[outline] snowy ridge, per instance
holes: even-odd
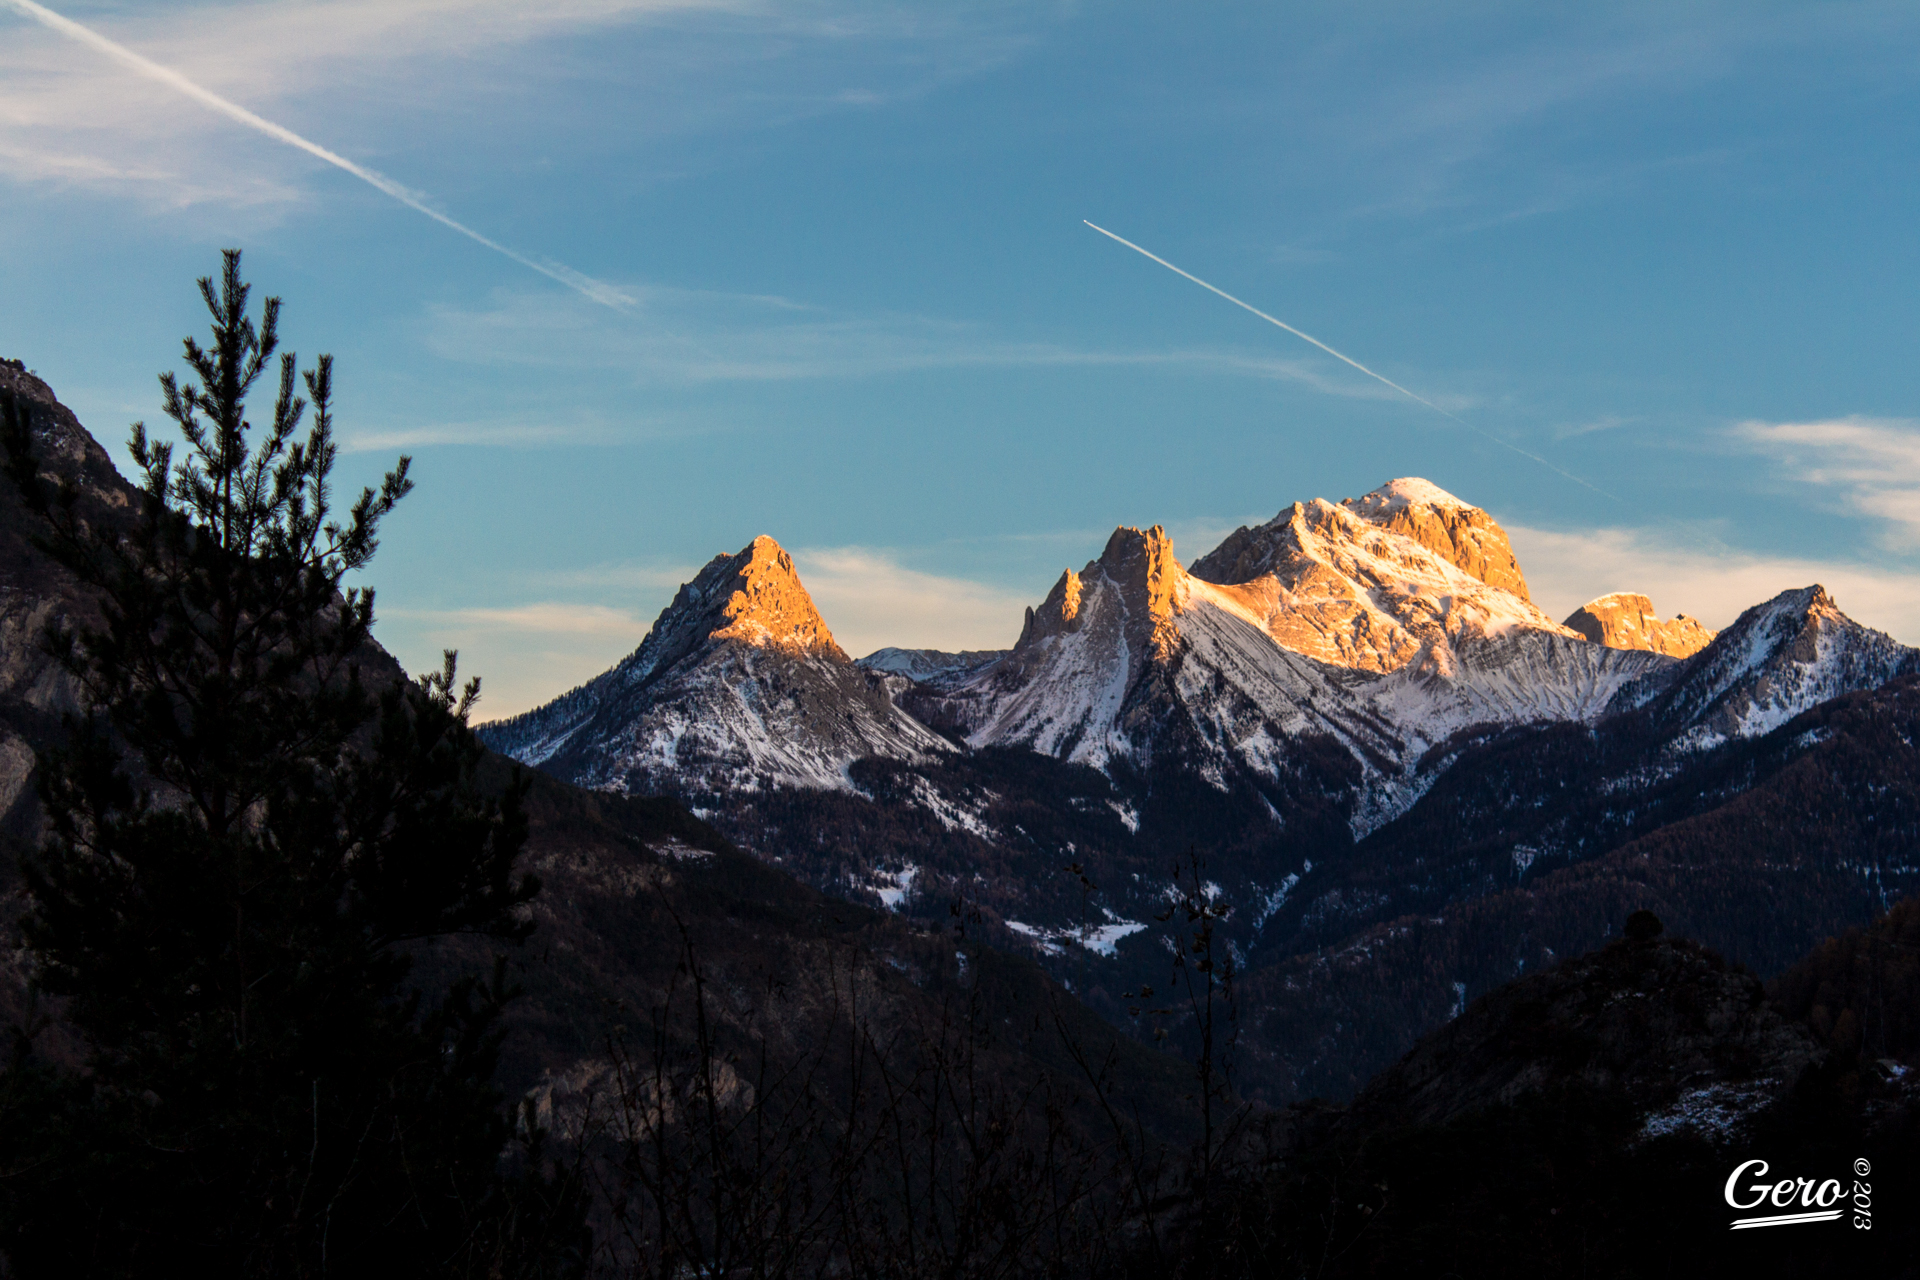
[[[1194,563],[1192,573],[1239,597],[1245,611],[1282,646],[1325,662],[1386,673],[1412,660],[1425,647],[1444,647],[1463,633],[1493,634],[1515,626],[1576,637],[1507,586],[1492,584],[1418,539],[1361,515],[1370,508],[1384,517],[1410,512],[1407,503],[1374,502],[1378,492],[1338,506],[1320,499],[1293,505],[1264,526],[1236,531],[1222,546]],[[1506,538],[1490,520],[1463,533],[1473,545],[1467,553],[1447,550],[1484,571],[1486,532]]]
[[[1682,732],[1674,744],[1677,750],[1704,749],[1729,739],[1763,735],[1818,703],[1851,691],[1876,687],[1893,677],[1920,669],[1920,653],[1846,617],[1819,584],[1787,592],[1750,609],[1705,648],[1672,670],[1657,673],[1622,690],[1611,709],[1617,711],[1646,707],[1657,723]]]
[[[1107,771],[1179,767],[1226,792],[1241,778],[1261,792],[1343,751],[1353,764],[1335,766],[1352,834],[1359,838],[1408,811],[1477,731],[1537,723],[1590,722],[1629,710],[1651,715],[1682,751],[1766,732],[1818,702],[1916,669],[1915,652],[1846,619],[1818,586],[1784,594],[1748,613],[1691,658],[1595,642],[1534,607],[1504,532],[1486,513],[1422,479],[1400,478],[1358,499],[1295,503],[1183,568],[1164,530],[1121,528],[1080,572],[1065,571],[1006,652],[883,649],[854,664],[837,646],[777,543],[762,537],[733,557],[718,557],[678,594],[639,648],[613,670],[533,713],[481,728],[490,745],[586,786],[710,793],[784,787],[848,790],[851,762],[874,755],[917,764],[957,748],[916,714],[974,748],[1020,748]],[[990,841],[1011,838],[922,778],[907,794],[947,827]],[[1620,596],[1602,604],[1653,617],[1641,597]],[[1279,829],[1291,815],[1266,800]]]
[[[1471,505],[1422,478],[1408,477],[1389,481],[1360,499],[1347,501],[1357,513],[1370,520],[1399,512],[1413,506],[1422,505],[1442,509],[1466,509]]]
[[[1126,736],[1118,731],[1118,717],[1138,662],[1127,644],[1128,603],[1119,584],[1110,580],[1100,562],[1094,562],[1078,580],[1078,606],[1060,632],[1038,636],[960,687],[969,692],[982,681],[1004,696],[986,695],[990,711],[968,738],[972,745],[1022,745],[1039,752],[1101,767],[1117,752],[1127,752]]]
[[[1005,656],[1008,650],[970,651],[951,652],[927,649],[909,649],[886,647],[859,659],[856,664],[866,670],[904,677],[920,683],[937,683],[970,675]]]

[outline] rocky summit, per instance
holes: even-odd
[[[662,788],[693,796],[764,787],[850,789],[849,763],[864,756],[915,762],[956,748],[1025,750],[1101,770],[1177,768],[1225,791],[1238,776],[1258,791],[1311,756],[1343,776],[1348,826],[1358,838],[1403,814],[1456,758],[1447,744],[1459,734],[1540,723],[1586,723],[1646,707],[1695,745],[1762,732],[1823,698],[1890,678],[1911,652],[1850,622],[1821,593],[1792,645],[1779,644],[1787,598],[1772,604],[1758,649],[1749,618],[1723,644],[1691,618],[1659,619],[1644,596],[1603,596],[1560,625],[1536,608],[1506,534],[1488,513],[1417,477],[1401,477],[1359,498],[1294,502],[1263,525],[1241,528],[1185,568],[1163,527],[1116,529],[1097,559],[1064,571],[1006,652],[882,651],[854,665],[837,646],[783,551],[768,537],[712,562],[674,600],[637,651],[613,670],[547,706],[485,730],[499,750],[588,786]]]
[[[1614,593],[1596,598],[1571,614],[1562,624],[1593,642],[1615,648],[1646,650],[1677,658],[1689,657],[1711,642],[1715,633],[1684,613],[1668,621],[1655,614],[1649,597],[1633,593]]]
[[[485,726],[484,737],[496,749],[579,785],[636,793],[753,790],[768,787],[834,788],[847,786],[846,766],[868,755],[910,760],[952,749],[951,744],[893,705],[885,677],[858,667],[837,644],[798,577],[790,556],[772,539],[762,535],[734,555],[717,556],[673,598],[636,651],[611,670],[536,711]]]
[[[1594,645],[1532,606],[1504,533],[1487,515],[1420,479],[1391,481],[1360,500],[1295,502],[1263,526],[1240,529],[1184,570],[1162,528],[1116,530],[1099,559],[1062,575],[1040,607],[1030,610],[1019,641],[1002,659],[931,679],[914,705],[976,747],[1019,747],[1102,768],[1120,759],[1138,768],[1176,759],[1222,788],[1231,774],[1274,777],[1313,743],[1331,739],[1347,755],[1357,778],[1350,812],[1359,834],[1401,813],[1423,788],[1421,763],[1435,746],[1470,725],[1592,718],[1622,689],[1669,659]]]
[[[1372,523],[1415,540],[1481,581],[1506,590],[1530,602],[1525,580],[1506,534],[1486,512],[1419,478],[1394,480],[1359,499],[1346,499],[1341,503]]]

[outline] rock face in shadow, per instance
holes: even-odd
[[[1785,592],[1746,611],[1702,650],[1678,664],[1662,666],[1622,689],[1608,711],[1641,710],[1683,750],[1696,750],[1734,739],[1761,736],[1823,701],[1856,691],[1880,687],[1896,677],[1920,670],[1920,652],[1847,617],[1820,584]]]
[[[62,715],[80,708],[79,692],[43,649],[39,641],[48,623],[58,618],[79,622],[97,621],[97,612],[67,572],[33,547],[32,540],[45,526],[23,503],[11,480],[0,475],[0,821],[7,821],[17,806],[32,805],[33,750],[55,741]],[[108,454],[58,399],[48,385],[15,360],[0,360],[0,392],[9,393],[27,410],[35,451],[47,478],[74,486],[80,515],[95,523],[130,519],[138,494],[116,471]]]
[[[1647,596],[1631,593],[1614,593],[1592,600],[1569,616],[1562,624],[1594,642],[1612,648],[1650,651],[1684,659],[1706,647],[1714,639],[1715,633],[1684,613],[1670,620],[1659,618]]]
[[[1911,1060],[1872,1059],[1854,1047],[1866,989],[1842,939],[1819,948],[1803,996],[1847,1005],[1829,1036],[1787,1009],[1767,1005],[1754,979],[1693,942],[1646,936],[1651,913],[1634,912],[1625,937],[1543,973],[1498,986],[1375,1078],[1346,1109],[1318,1102],[1290,1109],[1285,1155],[1273,1162],[1258,1191],[1272,1247],[1259,1274],[1355,1277],[1452,1274],[1528,1280],[1540,1276],[1913,1276],[1917,1233],[1912,1215],[1881,1209],[1911,1202],[1916,1181],[1909,1155],[1920,1138],[1920,1097]],[[1871,999],[1882,1019],[1912,1024],[1914,987],[1878,984]],[[1729,1231],[1737,1221],[1832,1206],[1842,1211],[1780,1231]],[[1803,1199],[1759,1203],[1750,1188],[1783,1179]],[[1871,1171],[1873,1220],[1854,1215],[1853,1187]],[[1809,1207],[1804,1198],[1830,1178],[1840,1193]],[[1730,1174],[1748,1173],[1735,1200]],[[1836,993],[1852,968],[1853,990]],[[1872,945],[1853,934],[1856,955]]]

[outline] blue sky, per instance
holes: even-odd
[[[627,299],[610,307],[452,231],[338,168],[239,123],[0,3],[0,353],[26,360],[117,451],[133,418],[159,418],[154,377],[201,322],[191,282],[239,244],[258,289],[284,296],[289,345],[336,356],[345,479],[360,484],[407,450],[421,486],[394,517],[375,567],[383,640],[416,670],[457,646],[499,716],[542,702],[619,659],[698,564],[767,532],[787,546],[844,645],[1004,646],[1062,568],[1086,562],[1116,524],[1166,524],[1185,559],[1298,498],[1354,496],[1393,476],[1420,475],[1486,508],[1510,528],[1539,602],[1557,617],[1605,590],[1636,590],[1717,626],[1780,589],[1822,580],[1853,616],[1920,644],[1920,25],[1914,5],[817,4],[292,0],[268,4],[56,3],[50,7],[274,123],[419,192],[431,206],[517,252],[579,272]],[[1473,424],[1466,430],[1087,229],[1104,225],[1327,342]],[[1495,439],[1587,480],[1583,488]]]

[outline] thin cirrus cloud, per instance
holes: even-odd
[[[472,121],[496,116],[538,128],[541,116],[528,103],[569,101],[579,84],[562,78],[567,61],[532,56],[535,46],[587,37],[622,42],[619,100],[597,99],[591,117],[627,136],[660,138],[738,128],[907,97],[1000,64],[1029,45],[1031,21],[1010,4],[905,5],[872,12],[834,0],[781,4],[733,0],[440,0],[294,0],[290,3],[158,5],[98,16],[76,11],[99,36],[175,72],[209,93],[331,139],[342,153],[367,158],[445,131],[443,150],[467,139],[497,147],[500,138],[471,139]],[[65,6],[0,0],[0,176],[53,187],[84,187],[167,208],[211,203],[272,208],[310,200],[309,165],[291,157],[235,151],[234,122],[38,23]],[[874,86],[849,94],[846,77]]]
[[[1733,440],[1772,459],[1780,471],[1792,480],[1829,493],[1831,505],[1848,514],[1865,517],[1882,525],[1884,546],[1910,551],[1920,547],[1920,421],[1851,416],[1843,418],[1805,422],[1744,422],[1730,430]]]
[[[610,287],[562,263],[528,256],[487,236],[434,207],[424,194],[410,189],[389,176],[347,158],[206,88],[173,68],[155,62],[89,28],[30,0],[0,0],[0,4],[15,10],[142,77],[155,82],[228,119],[284,145],[292,147],[345,172],[443,226],[604,306],[623,306],[632,300]]]

